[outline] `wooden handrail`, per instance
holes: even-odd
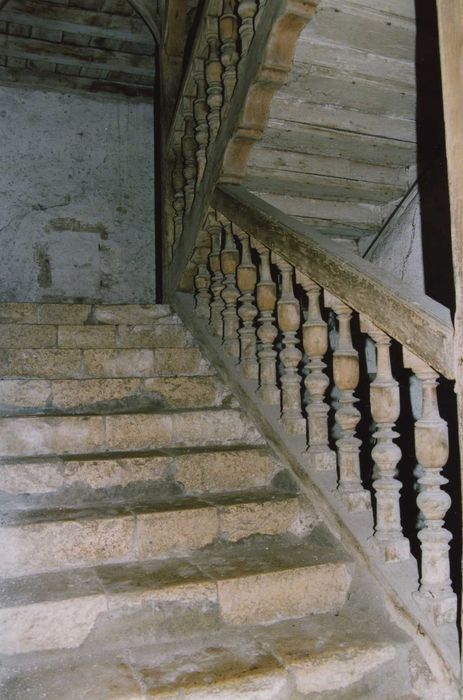
[[[337,296],[419,357],[448,379],[454,379],[454,331],[449,310],[429,297],[419,292],[398,278],[320,235],[307,232],[305,225],[270,205],[241,186],[233,185],[222,185],[214,191],[211,205],[249,234],[285,259],[300,271],[306,274],[321,286]]]

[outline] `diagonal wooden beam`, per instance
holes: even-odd
[[[0,55],[2,55],[29,60],[45,61],[60,64],[80,67],[84,65],[103,70],[121,72],[149,77],[154,76],[154,58],[149,56],[111,51],[97,48],[75,46],[7,35],[0,35]]]
[[[7,6],[4,0],[0,0],[1,20],[16,23],[23,25],[99,37],[136,43],[153,44],[152,36],[142,19],[116,16],[108,13],[97,12],[60,5],[43,0],[39,2],[35,0],[6,0]]]

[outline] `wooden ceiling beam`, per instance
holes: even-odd
[[[153,43],[153,37],[142,19],[119,16],[60,5],[43,0],[39,3],[34,0],[10,0],[0,13],[0,20],[30,26],[92,36],[136,43],[145,43],[149,45]]]
[[[76,66],[80,67],[85,66],[103,70],[121,72],[149,77],[154,76],[154,58],[149,56],[112,51],[90,47],[73,46],[66,44],[61,44],[7,35],[0,35],[0,55],[30,60],[45,61],[58,64]]]

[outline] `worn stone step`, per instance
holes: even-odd
[[[131,325],[123,324],[119,325],[105,324],[69,324],[65,325],[35,324],[1,324],[0,349],[45,349],[56,348],[69,349],[76,348],[81,349],[134,348],[138,349],[147,348],[183,348],[195,344],[191,335],[181,324],[165,322],[161,319],[150,324]]]
[[[0,418],[0,457],[59,455],[87,453],[108,453],[112,451],[133,451],[186,446],[206,447],[211,446],[227,446],[235,444],[260,444],[264,442],[256,429],[242,412],[236,409],[211,409],[145,413],[99,415],[91,416],[49,416],[6,418]]]
[[[351,582],[352,566],[323,528],[319,526],[310,534],[302,538],[291,534],[268,536],[258,535],[236,543],[213,544],[186,557],[164,560],[153,560],[140,564],[119,564],[5,580],[1,586],[0,633],[0,654],[21,654],[44,650],[80,648],[89,651],[103,647],[117,649],[122,644],[138,645],[149,642],[165,642],[178,637],[194,637],[200,633],[215,632],[222,626],[257,624],[321,613],[337,613],[345,603]]]
[[[289,474],[265,447],[237,446],[227,449],[175,448],[143,453],[117,453],[111,457],[86,455],[0,461],[0,503],[11,509],[32,504],[45,506],[55,504],[68,505],[119,498],[148,497],[153,493],[178,492],[189,494],[216,493],[249,489],[290,482]]]
[[[404,700],[415,695],[403,693],[410,684],[400,659],[397,641],[385,631],[375,628],[360,633],[353,617],[333,625],[334,614],[324,614],[257,627],[230,628],[162,644],[149,644],[105,655],[101,651],[91,654],[62,653],[44,661],[22,666],[20,662],[12,666],[3,684],[4,693],[11,700],[34,700],[38,697],[99,700],[144,700],[155,698],[159,700],[254,700],[357,700],[365,696],[364,689],[370,687],[369,700]],[[321,636],[320,621],[325,623],[327,638]]]
[[[7,378],[19,377],[53,379],[103,378],[128,378],[162,376],[190,376],[215,374],[209,363],[201,354],[197,347],[187,347],[183,348],[127,349],[83,349],[75,348],[23,349],[0,349],[0,376]]]
[[[236,403],[230,391],[215,375],[187,377],[181,376],[90,379],[9,379],[0,380],[0,416],[27,415],[66,413],[83,414],[110,412],[122,412],[159,409],[164,408],[196,408],[226,406],[232,406]]]
[[[264,491],[235,494],[212,494],[204,498],[175,496],[148,503],[115,504],[107,503],[81,509],[71,507],[36,511],[31,509],[12,511],[2,516],[0,530],[0,546],[2,553],[0,572],[3,577],[19,576],[66,568],[126,561],[144,561],[154,557],[167,556],[204,547],[218,539],[234,542],[255,534],[275,534],[307,526],[305,514],[301,513],[296,495]]]
[[[180,324],[180,320],[173,312],[169,305],[162,304],[148,305],[126,304],[109,305],[101,304],[49,303],[0,303],[0,323],[13,324],[77,325],[98,324],[108,324],[112,325],[125,324],[150,324],[157,322]]]

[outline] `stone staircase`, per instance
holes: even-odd
[[[353,562],[320,520],[286,467],[279,462],[169,306],[116,306],[49,304],[0,304],[0,495],[2,504],[0,617],[1,697],[10,700],[90,700],[195,699],[394,700],[419,697],[412,692],[413,678],[421,675],[422,662],[406,637],[390,620],[368,574]]]

